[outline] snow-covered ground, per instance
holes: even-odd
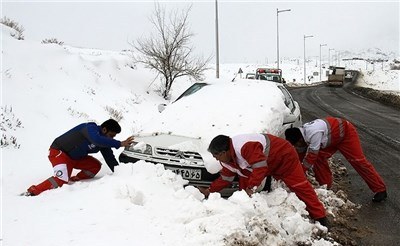
[[[390,63],[392,63],[394,58],[392,57],[387,62],[372,64],[363,60],[344,60],[339,64],[331,62],[331,65],[342,66],[350,70],[356,70],[361,73],[355,86],[367,87],[378,90],[392,92],[400,95],[400,70],[390,70]],[[290,86],[302,86],[315,84],[327,80],[326,73],[329,67],[326,62],[322,62],[321,71],[321,80],[319,74],[320,70],[319,61],[311,60],[307,62],[306,69],[307,75],[305,84],[304,81],[304,68],[302,59],[293,59],[283,58],[280,67],[283,72],[283,76]],[[246,73],[254,73],[258,67],[276,67],[276,64],[222,64],[221,67],[224,72],[220,77],[229,79],[238,78],[244,78]],[[214,70],[209,70],[207,73],[209,77],[215,76]],[[237,74],[240,68],[243,70],[243,75]],[[364,54],[366,59],[374,55]],[[318,75],[313,75],[314,73],[318,73]],[[349,56],[349,58],[353,58],[353,56]]]
[[[299,243],[309,243],[313,245],[331,245],[336,243],[317,237],[327,229],[310,221],[304,205],[293,193],[288,192],[282,184],[275,183],[273,192],[256,194],[251,199],[243,192],[237,192],[226,200],[213,193],[207,201],[195,187],[185,186],[186,181],[159,165],[143,162],[118,166],[113,174],[104,164],[99,174],[93,180],[66,185],[59,189],[46,192],[36,197],[24,197],[18,195],[31,185],[42,181],[52,175],[52,168],[47,158],[47,151],[53,139],[79,123],[90,121],[101,123],[108,118],[118,116],[123,130],[116,138],[121,140],[141,130],[151,118],[158,114],[157,107],[158,103],[168,103],[157,94],[158,81],[153,82],[155,74],[139,66],[134,67],[128,55],[120,52],[77,48],[52,44],[45,44],[32,40],[19,41],[10,37],[8,28],[2,25],[1,108],[2,146],[1,151],[1,243],[8,246],[31,245],[212,245],[231,245],[236,241],[250,244],[275,245],[295,245]],[[377,86],[388,85],[390,90],[399,90],[399,73],[390,71],[381,73],[376,69],[375,73],[364,77],[368,84]],[[302,63],[294,60],[283,59],[282,69],[287,82],[303,83]],[[330,214],[345,203],[331,191],[318,186],[317,192]],[[232,79],[241,67],[245,73],[254,71],[258,64],[221,64],[221,79]],[[172,100],[193,82],[180,79],[173,87]],[[306,71],[320,71],[311,61]],[[213,78],[215,73],[212,69],[206,72],[206,78]],[[117,157],[122,149],[113,151]],[[307,83],[319,82],[315,78]],[[101,155],[95,156],[103,161]]]

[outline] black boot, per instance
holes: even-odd
[[[271,188],[272,176],[268,176],[267,175],[266,180],[263,190],[262,188],[263,191],[271,192]]]
[[[318,219],[315,220],[317,221],[323,226],[327,227],[329,230],[329,226],[328,219],[325,217]]]
[[[381,191],[383,192],[377,192],[374,196],[372,200],[374,202],[380,202],[386,199],[387,197],[387,192],[385,191]]]

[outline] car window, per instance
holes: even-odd
[[[195,83],[182,93],[174,102],[175,102],[182,98],[190,95],[193,94],[198,91],[205,86],[209,85],[206,83]]]
[[[278,86],[278,87],[282,92],[284,96],[285,105],[289,108],[292,113],[295,109],[295,105],[293,101],[292,97],[288,91],[287,90],[287,89],[282,86]]]
[[[258,79],[261,80],[268,80],[267,76],[263,74],[260,74]]]
[[[267,79],[265,80],[272,81],[273,81],[273,76],[269,75],[266,76]]]

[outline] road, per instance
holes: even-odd
[[[347,119],[355,125],[358,131],[364,152],[367,158],[374,166],[386,183],[388,194],[388,199],[381,203],[372,203],[373,194],[365,183],[345,159],[338,153],[334,155],[344,161],[348,171],[350,183],[348,189],[349,200],[362,206],[356,215],[355,228],[366,228],[370,233],[363,235],[358,235],[357,241],[358,245],[400,245],[400,239],[400,128],[400,111],[371,100],[360,97],[352,93],[349,86],[342,88],[334,88],[321,85],[315,87],[289,88],[295,100],[300,104],[303,116],[303,122],[307,122],[317,118],[328,116],[342,117]]]

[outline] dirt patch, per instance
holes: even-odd
[[[327,215],[330,225],[329,232],[321,237],[329,241],[331,239],[342,245],[349,245],[353,246],[357,245],[364,236],[373,232],[370,229],[358,226],[357,215],[360,205],[355,204],[348,199],[347,192],[348,194],[350,179],[349,181],[347,170],[343,163],[334,157],[330,161],[330,165],[334,178],[331,190],[336,194],[336,196],[344,201],[343,206],[338,206],[336,210],[332,211],[333,215],[331,214]],[[310,182],[317,186],[318,184],[312,174],[308,174]],[[328,201],[322,201],[325,203]]]
[[[349,87],[352,91],[362,96],[379,102],[386,105],[393,107],[397,109],[400,109],[400,96],[394,93],[381,91],[372,89],[371,88],[361,87]]]

